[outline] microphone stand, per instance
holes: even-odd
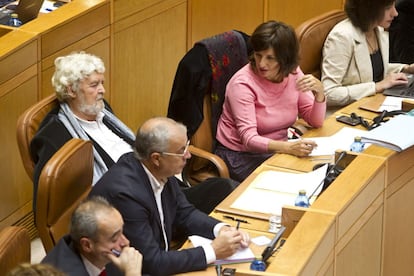
[[[320,183],[311,194],[312,195],[309,195],[308,199],[310,202],[310,200],[315,193],[324,183],[327,179],[327,178],[334,170],[337,166],[340,161],[347,155],[347,153],[346,151],[342,151],[339,155],[337,159],[334,164],[326,174],[326,175]]]

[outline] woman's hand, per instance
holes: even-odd
[[[298,140],[290,142],[283,142],[284,144],[284,149],[279,152],[284,153],[285,153],[293,155],[300,157],[308,156],[313,150],[313,149],[317,147],[317,145],[314,141],[310,140],[302,139],[298,139]]]
[[[318,102],[322,102],[325,100],[324,89],[324,88],[320,80],[316,78],[312,75],[311,74],[307,74],[298,79],[296,84],[298,89],[303,92],[311,90],[315,96],[315,100]]]
[[[390,73],[382,80],[376,83],[375,84],[376,93],[382,93],[385,89],[398,85],[403,85],[408,83],[407,75],[404,73]]]
[[[402,70],[403,74],[404,73],[414,74],[414,62],[413,64],[407,65],[406,64]]]

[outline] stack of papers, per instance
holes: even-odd
[[[260,173],[253,181],[245,191],[231,206],[231,208],[268,214],[274,214],[281,215],[282,209],[283,206],[288,205],[293,206],[299,190],[304,189],[309,197],[314,192],[314,196],[310,199],[311,204],[324,186],[320,184],[324,181],[328,166],[327,164],[309,173],[293,173],[277,171],[265,171]]]
[[[414,127],[414,116],[404,115],[399,115],[390,119],[387,122],[383,123],[378,127],[362,135],[361,134],[362,142],[365,142],[375,144],[400,152],[414,145],[414,136],[412,132],[411,132]]]

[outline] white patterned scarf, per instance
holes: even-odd
[[[73,138],[79,138],[85,140],[90,140],[89,136],[86,133],[80,125],[78,121],[70,108],[67,103],[61,103],[59,112],[58,116],[60,121],[62,122]],[[135,140],[135,136],[133,132],[111,112],[104,108],[102,112],[103,112],[107,120],[110,124],[118,129],[122,133],[127,137],[133,141]],[[94,147],[93,149],[94,157],[94,167],[93,184],[95,184],[108,169],[105,163],[102,158]]]

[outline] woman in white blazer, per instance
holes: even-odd
[[[322,73],[321,79],[324,86],[328,106],[343,106],[364,97],[374,95],[381,92],[390,87],[407,83],[407,77],[405,73],[414,73],[414,64],[409,65],[393,63],[389,63],[389,49],[388,32],[384,30],[389,27],[392,21],[398,14],[395,8],[395,0],[346,0],[345,8],[348,18],[338,23],[328,35],[323,48]]]

